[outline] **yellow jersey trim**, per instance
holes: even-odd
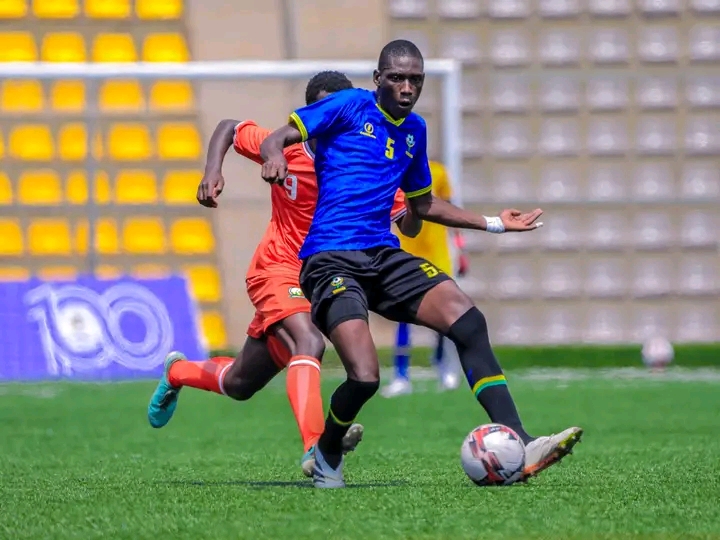
[[[291,121],[295,123],[301,134],[302,138],[302,142],[308,141],[308,134],[307,130],[302,121],[295,111],[288,117]]]
[[[413,191],[414,192],[405,193],[405,197],[408,198],[412,198],[427,194],[427,193],[431,192],[432,188],[432,184],[428,186],[419,190]]]
[[[400,126],[405,120],[405,118],[402,118],[398,120],[396,120],[389,114],[376,102],[375,104],[378,109],[389,122],[396,126]]]

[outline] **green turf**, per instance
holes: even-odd
[[[586,429],[585,441],[562,465],[552,468],[526,486],[479,488],[470,485],[459,465],[459,444],[468,431],[486,420],[467,390],[438,395],[431,381],[419,385],[429,391],[393,400],[373,398],[359,418],[366,426],[366,438],[356,453],[349,456],[346,470],[351,489],[335,491],[312,490],[296,464],[302,451],[280,380],[248,403],[236,403],[221,397],[190,390],[184,390],[175,419],[163,430],[150,429],[144,415],[152,383],[104,385],[0,385],[0,539],[73,539],[308,539],[321,540],[401,538],[423,539],[534,538],[720,538],[720,416],[717,408],[720,383],[594,378],[573,381],[533,380],[510,374],[513,389],[530,430],[542,433],[578,423]]]

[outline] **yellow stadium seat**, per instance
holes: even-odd
[[[133,254],[163,254],[167,251],[164,227],[162,222],[159,218],[151,217],[133,217],[126,220],[123,229],[123,248],[125,252]]]
[[[54,155],[54,149],[50,130],[47,125],[33,124],[19,125],[11,132],[9,140],[9,152],[10,156],[16,159],[39,161],[47,161],[53,159]]]
[[[216,302],[220,300],[221,292],[220,277],[215,266],[207,265],[189,265],[184,267],[184,272],[189,282],[192,295],[198,302]]]
[[[42,40],[41,51],[41,60],[49,62],[84,62],[87,60],[86,47],[83,37],[79,32],[56,32],[46,34]]]
[[[115,185],[115,202],[119,204],[145,204],[156,203],[158,200],[158,192],[155,174],[151,171],[145,170],[122,170],[117,174]]]
[[[227,343],[227,339],[225,327],[221,313],[214,311],[206,311],[201,314],[201,326],[207,345],[211,349],[220,349],[225,347]]]
[[[22,31],[12,31],[10,32],[0,32],[0,62],[28,62],[37,61],[38,57],[37,48],[31,33]]]
[[[70,230],[70,226],[67,220],[51,218],[40,218],[31,222],[28,228],[28,236],[29,250],[31,254],[39,256],[52,255],[70,255],[72,252],[72,246]]]
[[[24,171],[21,175],[18,182],[18,199],[21,204],[30,205],[56,205],[62,202],[63,196],[60,177],[53,169],[44,169],[42,170],[28,171]]]
[[[148,263],[134,266],[131,271],[131,274],[135,277],[141,279],[146,279],[161,278],[169,276],[172,273],[170,269],[167,265]]]
[[[102,85],[99,95],[99,99],[100,109],[104,112],[118,113],[139,112],[145,108],[143,93],[139,81],[135,80],[108,80]]]
[[[61,159],[65,161],[77,161],[84,160],[87,155],[87,133],[85,124],[73,122],[63,125],[58,132],[58,152]],[[103,158],[102,139],[99,132],[96,132],[94,137],[93,152],[93,157],[98,160]]]
[[[9,267],[0,267],[0,281],[5,282],[18,282],[27,281],[30,277],[30,273],[28,269],[23,267],[15,266],[11,266]]]
[[[94,247],[97,253],[104,255],[114,255],[120,252],[119,247],[118,228],[115,220],[110,218],[100,218],[95,221],[94,228],[94,235],[95,239],[94,243]],[[79,254],[86,254],[88,251],[88,223],[85,219],[77,224],[76,231],[76,249]]]
[[[152,62],[187,62],[190,58],[189,52],[183,35],[179,33],[154,33],[148,35],[145,39],[143,44],[142,57],[143,61]]]
[[[94,274],[97,279],[102,280],[113,280],[122,277],[124,273],[121,268],[113,265],[105,264],[101,264],[96,266]]]
[[[198,159],[202,152],[202,145],[200,135],[195,124],[188,122],[165,123],[159,127],[157,135],[158,155],[161,159],[168,160],[186,160]]]
[[[152,145],[147,125],[136,123],[121,123],[112,125],[109,131],[108,139],[109,153],[112,159],[124,161],[135,160],[142,160],[151,158],[153,154]]]
[[[96,62],[133,62],[137,61],[137,54],[132,36],[127,33],[100,33],[95,38],[92,48],[92,60]]]
[[[136,13],[139,19],[162,19],[166,20],[175,19],[179,19],[183,13],[183,0],[136,0]]]
[[[51,91],[51,101],[52,107],[56,112],[71,113],[75,113],[82,112],[85,107],[85,86],[83,82],[78,80],[61,80],[53,83]]]
[[[5,80],[2,84],[2,97],[0,101],[0,107],[3,112],[14,113],[36,113],[42,111],[44,104],[43,89],[39,80],[25,79],[23,80]]]
[[[186,81],[158,81],[151,86],[150,95],[150,108],[155,111],[160,112],[180,112],[192,110],[194,107],[193,89],[190,83]]]
[[[0,171],[0,205],[8,205],[12,204],[14,199],[13,194],[12,185],[10,180],[4,172]]]
[[[174,221],[171,227],[171,241],[174,252],[184,255],[207,254],[212,253],[215,247],[215,241],[211,225],[206,219],[200,218],[185,218]]]
[[[0,218],[0,237],[2,240],[0,243],[0,256],[13,256],[22,255],[24,252],[24,246],[23,237],[19,221],[14,219]]]
[[[27,4],[26,0],[0,0],[0,19],[9,19],[22,18],[27,15]]]
[[[163,199],[166,204],[173,205],[178,205],[193,204],[197,203],[196,195],[198,186],[202,178],[202,172],[198,170],[175,170],[166,173],[163,184]]]
[[[39,278],[45,281],[76,281],[78,274],[78,269],[72,266],[47,266],[49,267],[44,267],[38,270],[37,275]]]
[[[36,17],[40,18],[63,19],[68,19],[77,17],[80,13],[79,0],[33,0],[33,12]]]
[[[81,205],[87,203],[88,197],[88,181],[84,170],[76,170],[69,173],[66,182],[66,199],[68,203]],[[110,188],[109,177],[105,171],[100,171],[95,175],[94,200],[96,204],[108,204],[110,201]]]
[[[110,19],[124,19],[130,17],[131,9],[130,0],[86,0],[85,5],[85,12],[87,16],[91,18]]]

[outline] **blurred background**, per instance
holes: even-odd
[[[655,335],[677,342],[720,342],[720,169],[720,0],[233,0],[0,0],[0,62],[175,62],[254,59],[374,60],[387,40],[404,37],[417,43],[426,58],[453,58],[462,62],[463,178],[453,178],[466,207],[488,215],[506,207],[543,207],[545,228],[529,235],[466,234],[470,266],[461,284],[489,316],[493,341],[503,344],[640,343]],[[5,283],[2,321],[6,355],[20,356],[14,335],[36,338],[13,329],[27,319],[28,291],[42,282],[74,284],[85,274],[112,281],[125,276],[146,281],[169,275],[186,275],[190,284],[190,314],[209,349],[240,346],[254,311],[245,294],[244,273],[269,217],[269,192],[253,164],[229,154],[224,172],[227,184],[218,209],[211,211],[194,202],[207,140],[221,118],[253,119],[270,129],[284,124],[290,111],[303,103],[305,82],[280,79],[220,82],[159,79],[90,81],[3,78],[0,90],[0,276]],[[428,121],[431,158],[442,159],[441,81],[431,77],[417,107]],[[66,323],[54,326],[75,328],[75,350],[98,348],[100,341],[91,337],[83,345],[80,327],[93,328],[85,309],[75,309]],[[372,325],[379,344],[393,343],[394,326],[376,319]],[[352,78],[357,86],[370,87],[372,74]],[[44,315],[44,348],[54,337]],[[56,292],[43,297],[59,314]],[[89,219],[94,219],[94,251],[89,244]],[[86,141],[89,126],[95,135],[89,152]],[[86,285],[100,294],[107,289],[94,282]],[[170,288],[156,297],[177,296]],[[164,302],[170,320],[176,315]]]

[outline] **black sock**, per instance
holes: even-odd
[[[450,328],[448,336],[456,345],[461,363],[470,387],[492,422],[502,424],[514,430],[526,444],[534,439],[524,429],[514,402],[507,386],[506,379],[490,345],[486,319],[478,309],[474,307],[460,317]]]
[[[336,390],[332,396],[328,415],[326,419],[324,431],[318,442],[318,446],[328,462],[332,467],[336,467],[342,455],[342,440],[364,404],[376,393],[379,387],[379,381],[369,382],[359,381],[347,378]]]

